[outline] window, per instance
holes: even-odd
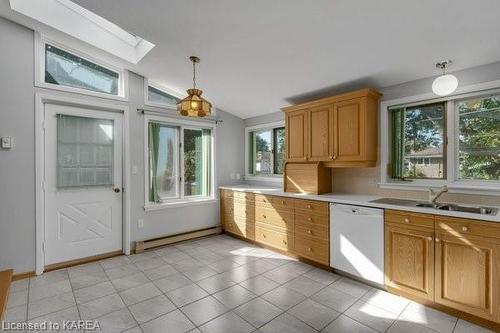
[[[212,129],[196,127],[187,127],[155,121],[148,121],[149,184],[148,199],[149,203],[159,203],[171,200],[181,200],[198,199],[212,196]]]
[[[260,129],[256,129],[248,132],[249,159],[248,168],[248,173],[255,176],[268,176],[279,175],[283,173],[285,154],[285,128],[281,126],[279,127]]]
[[[391,128],[391,133],[392,137],[391,144],[391,168],[392,178],[405,179],[443,179],[446,177],[445,138],[446,136],[445,123],[446,103],[431,104],[396,108],[390,110]]]
[[[158,89],[151,86],[148,86],[148,101],[153,103],[169,105],[175,106],[180,100],[180,99],[176,97]]]
[[[458,115],[458,179],[463,180],[483,180],[485,181],[500,180],[500,96],[490,96],[481,98],[473,98],[459,101],[455,104]]]
[[[120,95],[120,74],[117,72],[104,67],[49,44],[45,44],[45,65],[44,82],[51,84],[75,88],[112,95]]]
[[[113,138],[114,126],[113,120],[99,119],[65,115],[57,115],[57,187],[62,188],[88,186],[111,186],[113,182],[114,142]]]

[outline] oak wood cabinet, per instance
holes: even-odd
[[[490,236],[499,236],[500,226],[493,223],[482,222],[464,219],[436,217],[435,262],[435,302],[490,320],[500,322],[500,239]],[[488,236],[484,236],[485,232],[492,230]]]
[[[298,199],[257,193],[250,195],[243,195],[244,192],[221,190],[221,223],[224,230],[228,233],[239,236],[276,249],[325,265],[329,265],[329,214],[328,203],[324,202]]]
[[[475,220],[386,210],[385,219],[385,263],[386,285],[390,290],[429,301],[500,324],[500,224]]]
[[[302,162],[307,161],[308,155],[308,145],[309,139],[308,134],[308,110],[297,110],[286,114],[285,120],[286,144],[286,149],[287,161],[294,162]]]
[[[371,89],[360,90],[298,105],[284,108],[286,122],[287,162],[327,162],[326,167],[358,167],[375,166],[377,158],[378,132],[378,100],[381,94]]]

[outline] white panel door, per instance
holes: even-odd
[[[44,244],[45,265],[83,258],[115,251],[122,250],[122,114],[60,105],[45,104],[44,158],[45,162],[45,199]]]

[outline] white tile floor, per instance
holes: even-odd
[[[88,319],[97,319],[103,332],[228,332],[299,333],[312,332],[453,332],[460,333],[489,331],[459,319],[354,281],[224,235],[219,235],[126,257],[121,256],[99,262],[51,272],[38,277],[13,283],[5,320],[15,322],[34,322]]]

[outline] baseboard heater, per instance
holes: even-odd
[[[154,248],[171,244],[193,239],[211,235],[219,234],[223,231],[220,226],[216,227],[213,227],[174,235],[162,237],[141,241],[135,241],[135,253],[140,253],[148,249]]]

